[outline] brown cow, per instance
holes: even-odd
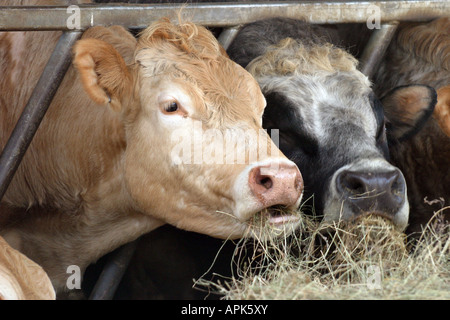
[[[450,124],[448,120],[450,72],[450,18],[441,18],[428,23],[405,23],[401,24],[375,77],[376,90],[381,96],[395,86],[421,83],[434,87],[438,94],[438,101],[433,116],[425,124],[419,133],[408,140],[390,145],[391,159],[404,173],[408,188],[408,197],[410,201],[410,218],[407,233],[413,233],[420,232],[434,214],[450,204],[450,194],[448,186],[450,185],[450,140],[448,128]],[[450,221],[450,210],[442,210],[445,219]]]
[[[446,135],[450,137],[450,85],[440,88],[437,92],[438,96],[438,100],[433,115],[442,130]]]
[[[2,237],[0,237],[0,300],[55,300],[55,292],[47,275],[43,269],[38,265],[16,250],[10,247]]]
[[[88,30],[74,48],[74,68],[69,69],[3,200],[3,209],[11,212],[0,233],[13,246],[44,267],[58,292],[65,288],[68,265],[78,265],[81,270],[107,252],[165,223],[218,238],[238,238],[251,233],[257,220],[261,225],[291,230],[298,225],[299,216],[291,214],[281,215],[274,210],[260,211],[277,204],[296,210],[301,200],[303,184],[298,168],[281,153],[261,126],[265,100],[255,80],[242,68],[230,60],[213,35],[203,27],[188,23],[173,24],[164,19],[154,23],[136,39],[122,27],[95,27]],[[0,91],[0,148],[4,145],[21,111],[27,100],[58,37],[58,32],[21,32],[0,34]],[[230,160],[229,153],[220,154],[221,142],[238,154]]]

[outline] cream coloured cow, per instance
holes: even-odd
[[[55,299],[55,292],[47,275],[41,267],[16,250],[10,247],[4,239],[0,236],[0,300],[51,300]]]
[[[165,19],[152,24],[136,39],[122,27],[95,27],[87,30],[74,47],[74,66],[69,69],[41,125],[0,205],[3,217],[0,233],[11,245],[41,265],[49,275],[58,293],[64,290],[68,276],[67,268],[72,265],[79,266],[81,270],[107,252],[166,223],[219,238],[236,238],[245,236],[258,225],[292,229],[298,224],[298,217],[263,209],[281,205],[293,209],[298,207],[302,197],[303,184],[299,169],[281,153],[261,126],[265,100],[255,80],[242,68],[230,60],[211,33],[203,27],[188,23],[173,24]],[[4,146],[59,36],[59,32],[0,33],[0,93],[0,149]],[[230,150],[236,152],[236,158],[229,159]],[[249,132],[259,139],[246,138]],[[243,161],[236,161],[243,151]],[[229,152],[220,153],[221,147]],[[202,134],[208,138],[197,139]]]

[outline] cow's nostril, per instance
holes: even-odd
[[[272,188],[273,184],[273,183],[270,177],[262,177],[257,183],[263,186],[267,189],[268,189]]]
[[[367,192],[367,186],[362,177],[349,171],[344,171],[338,175],[337,179],[336,184],[337,189],[340,194],[348,196],[354,196],[361,195]]]
[[[405,192],[405,184],[402,178],[401,177],[397,177],[393,183],[391,187],[392,192],[395,196],[399,197],[403,197],[403,196]]]
[[[361,180],[355,177],[349,177],[348,179],[343,182],[344,183],[344,187],[351,193],[356,195],[365,193],[366,190],[365,185]]]

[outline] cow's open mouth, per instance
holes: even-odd
[[[261,210],[259,214],[261,218],[267,225],[272,226],[280,226],[288,224],[293,224],[299,222],[301,218],[300,212],[294,209],[279,205],[275,205]]]

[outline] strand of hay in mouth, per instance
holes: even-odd
[[[266,233],[263,239],[242,240],[236,248],[236,256],[239,272],[230,279],[222,283],[215,283],[199,280],[198,284],[208,287],[223,295],[225,299],[281,299],[285,300],[298,299],[450,299],[450,228],[448,224],[438,223],[428,225],[421,239],[415,244],[413,252],[408,246],[404,234],[397,231],[390,223],[379,217],[368,216],[353,224],[336,224],[325,227],[304,216],[299,230],[289,237],[269,237]]]

